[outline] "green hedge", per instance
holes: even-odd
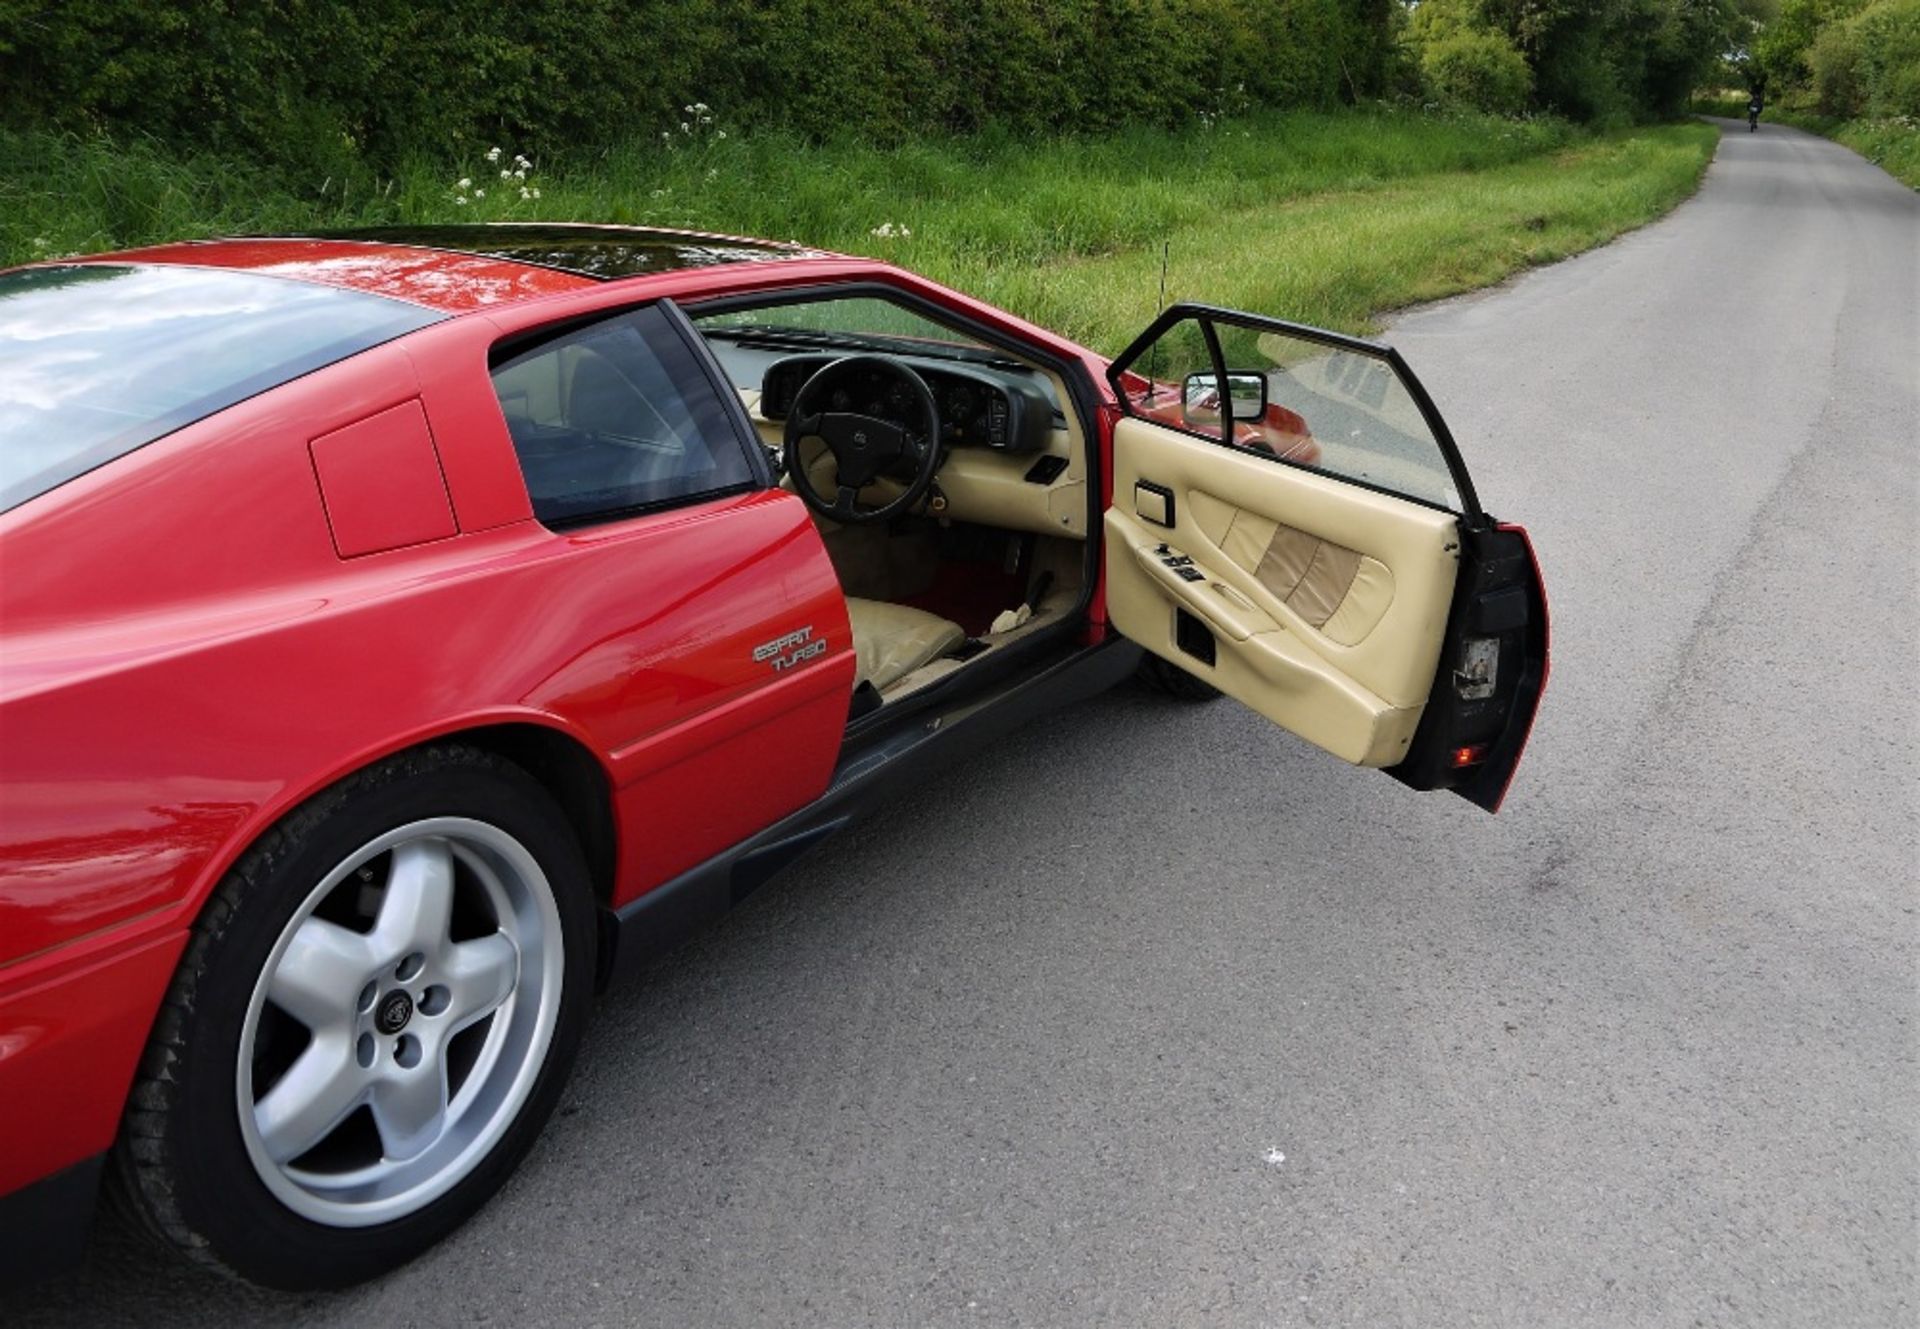
[[[1440,99],[1489,109],[1511,105],[1517,90],[1531,105],[1581,122],[1616,123],[1681,115],[1694,88],[1720,68],[1724,55],[1752,30],[1742,8],[1768,0],[1421,0],[1410,16],[1409,37],[1418,49],[1428,92]],[[1524,79],[1509,50],[1524,61]]]
[[[1817,105],[1822,114],[1846,118],[1920,116],[1920,0],[1880,0],[1852,16],[1829,24],[1818,33],[1807,55]]]
[[[1100,130],[1130,123],[1170,124],[1254,106],[1317,107],[1376,94],[1391,62],[1399,0],[522,0],[352,0],[0,0],[0,118],[13,127],[151,134],[171,143],[250,153],[262,160],[322,173],[351,159],[385,165],[502,140],[550,155],[676,132],[690,104],[712,106],[722,126],[783,128],[813,139],[846,136],[886,143],[924,132]]]
[[[1491,113],[1512,115],[1524,110],[1532,88],[1532,73],[1520,52],[1500,33],[1482,29],[1461,29],[1425,42],[1420,49],[1420,67],[1430,91],[1442,101]]]

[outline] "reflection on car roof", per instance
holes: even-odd
[[[824,256],[823,252],[792,244],[678,231],[607,225],[539,223],[495,223],[375,227],[330,233],[324,238],[365,241],[474,254],[607,280],[689,268]]]

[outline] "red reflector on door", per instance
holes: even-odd
[[[1489,744],[1476,744],[1455,748],[1451,755],[1451,764],[1454,769],[1460,769],[1479,764],[1484,761],[1488,753]]]

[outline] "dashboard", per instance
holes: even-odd
[[[1055,409],[1051,399],[1028,379],[983,366],[930,363],[897,356],[926,382],[939,408],[943,447],[980,447],[1014,455],[1045,451],[1055,426]],[[869,415],[914,428],[921,423],[917,398],[906,384],[882,372],[849,367],[818,405],[824,409]],[[766,366],[757,409],[766,420],[784,421],[803,385],[817,372],[841,356],[806,354],[783,357]]]
[[[755,428],[767,448],[782,449],[784,420],[800,387],[821,367],[852,353],[884,354],[912,368],[929,386],[942,413],[943,456],[937,482],[952,519],[1012,530],[1084,540],[1090,532],[1086,441],[1077,421],[1065,415],[1066,386],[1052,375],[1007,357],[964,361],[947,354],[923,355],[892,346],[796,347],[791,338],[748,329],[728,336],[703,329],[709,345],[736,388]],[[871,382],[848,391],[846,408],[895,420],[917,415],[909,399],[905,410]],[[1005,403],[1005,446],[996,446],[994,399]],[[886,502],[892,480],[882,477],[867,502]]]

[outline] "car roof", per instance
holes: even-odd
[[[174,264],[235,270],[352,289],[403,300],[448,313],[460,313],[582,289],[605,281],[633,279],[691,268],[836,256],[795,244],[695,232],[612,225],[557,223],[485,223],[371,228],[320,235],[226,238],[181,242],[66,261],[129,264]]]

